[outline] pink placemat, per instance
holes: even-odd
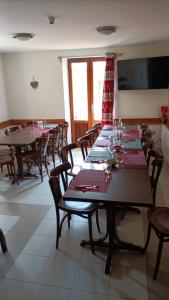
[[[104,193],[107,192],[108,187],[110,182],[111,182],[111,178],[109,179],[107,183],[106,184],[106,179],[105,172],[102,170],[81,170],[78,174],[71,182],[69,186],[69,189],[77,190],[79,191],[81,190],[77,187],[80,185],[95,185],[100,187],[96,190],[90,190],[90,192],[100,192]]]
[[[143,169],[147,168],[145,157],[143,151],[128,151],[124,157],[123,156],[123,160],[125,168],[145,168]]]

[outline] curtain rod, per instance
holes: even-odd
[[[60,61],[61,62],[63,58],[71,59],[76,58],[90,58],[94,57],[92,58],[97,57],[95,58],[99,57],[97,58],[102,57],[106,57],[106,56],[111,54],[112,55],[117,58],[118,57],[122,55],[122,53],[106,52],[108,53],[106,53],[102,55],[83,55],[83,56],[81,55],[77,56],[79,55],[73,56],[69,56],[71,55],[65,56],[58,56],[58,58]]]

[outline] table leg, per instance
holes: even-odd
[[[121,240],[118,236],[116,228],[116,209],[113,205],[109,204],[108,204],[106,205],[105,206],[106,211],[107,227],[107,231],[106,235],[102,238],[101,239],[93,240],[93,244],[94,246],[107,247],[108,249],[107,258],[106,260],[105,273],[108,274],[110,273],[112,258],[112,254],[114,250],[119,250],[136,251],[142,253],[144,253],[144,248],[140,247],[142,246],[134,245],[133,243],[129,243]],[[81,243],[81,246],[90,245],[90,241],[83,240]],[[107,237],[108,237],[108,241],[105,241]]]
[[[7,248],[5,236],[2,230],[0,228],[0,242],[2,250],[4,253],[7,251]]]

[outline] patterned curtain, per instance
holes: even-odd
[[[102,108],[102,126],[104,126],[106,124],[112,125],[113,123],[113,117],[114,99],[114,75],[115,59],[113,56],[112,58],[112,54],[108,54],[106,58],[105,76],[104,83],[103,91]]]

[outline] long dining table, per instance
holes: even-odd
[[[149,207],[153,205],[151,190],[150,181],[143,152],[141,146],[138,128],[131,125],[125,131],[120,143],[125,143],[125,147],[120,148],[124,150],[117,154],[122,156],[121,162],[118,163],[112,166],[111,171],[107,174],[105,171],[104,166],[111,157],[109,149],[110,140],[113,133],[112,127],[108,126],[103,127],[102,131],[92,147],[86,160],[77,176],[73,180],[64,194],[63,199],[67,201],[79,201],[97,203],[101,204],[106,211],[106,215],[107,231],[104,237],[99,239],[93,240],[94,245],[107,248],[107,257],[105,269],[106,274],[110,273],[113,250],[117,250],[138,251],[143,254],[143,246],[137,245],[123,241],[119,237],[117,233],[116,226],[117,206],[124,206]],[[89,245],[91,241],[85,240],[81,241],[81,246]],[[89,185],[89,188],[84,187]]]

